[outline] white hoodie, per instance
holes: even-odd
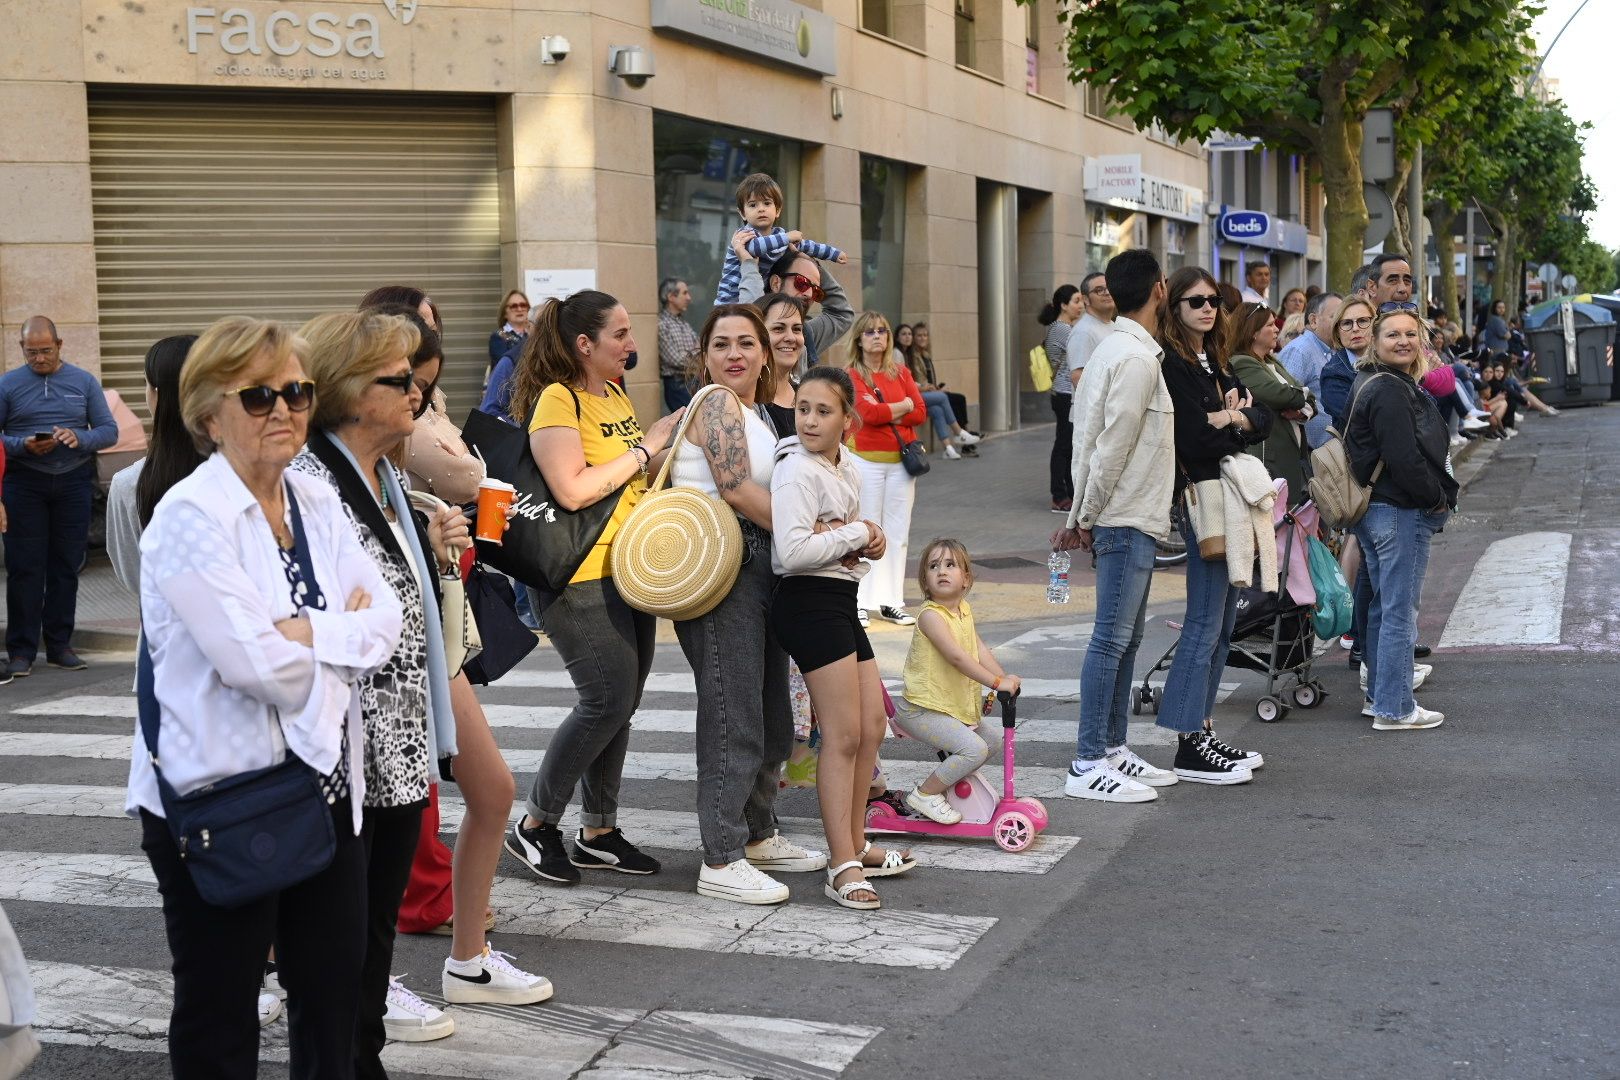
[[[796,435],[780,442],[771,479],[773,534],[772,567],[779,576],[811,576],[858,582],[870,566],[863,560],[850,569],[840,564],[843,558],[864,548],[870,539],[867,527],[859,518],[860,475],[847,448],[840,447],[838,465],[802,447]],[[843,520],[846,525],[816,534],[813,530],[818,521]]]

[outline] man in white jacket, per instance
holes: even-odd
[[[1169,536],[1169,509],[1174,487],[1174,408],[1162,377],[1162,351],[1155,340],[1160,306],[1165,298],[1165,279],[1153,254],[1145,249],[1132,249],[1110,260],[1106,270],[1107,287],[1119,311],[1111,332],[1097,345],[1076,395],[1073,460],[1075,498],[1065,526],[1052,536],[1053,549],[1077,549],[1094,554],[1097,576],[1095,625],[1082,669],[1077,756],[1070,767],[1065,789],[1068,796],[1107,802],[1145,802],[1157,798],[1156,788],[1176,784],[1176,773],[1153,766],[1128,748],[1126,712],[1136,653],[1141,641],[1156,542]]]

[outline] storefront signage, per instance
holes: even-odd
[[[1271,224],[1269,216],[1259,211],[1229,211],[1221,217],[1219,228],[1222,238],[1242,242],[1256,242],[1264,238],[1270,231]]]
[[[1139,194],[1143,178],[1140,154],[1126,154],[1095,157],[1087,160],[1085,186],[1088,197],[1095,201],[1105,202],[1113,199],[1134,200]]]
[[[829,76],[836,74],[836,43],[834,19],[791,0],[652,0],[651,26],[784,65]]]
[[[1300,223],[1283,219],[1263,212],[1227,206],[1223,206],[1219,220],[1218,231],[1221,240],[1295,254],[1306,254],[1311,238],[1307,229]]]
[[[1121,208],[1145,211],[1152,214],[1197,224],[1203,213],[1203,190],[1142,173],[1140,155],[1111,155],[1088,158],[1084,174],[1084,193],[1088,201]]]
[[[215,75],[239,77],[270,77],[300,81],[347,78],[362,81],[385,81],[388,72],[374,63],[387,58],[382,29],[384,20],[372,12],[294,11],[280,8],[266,11],[262,8],[193,6],[185,10],[185,39],[188,53],[197,54],[216,49],[225,56],[214,68]],[[383,0],[386,13],[402,24],[409,24],[416,14],[417,0]],[[347,66],[347,59],[367,62],[363,65]]]
[[[597,277],[594,268],[550,270],[528,269],[524,272],[525,292],[531,304],[537,307],[546,299],[564,299],[578,291],[596,288]]]

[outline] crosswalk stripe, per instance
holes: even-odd
[[[704,897],[685,890],[648,890],[597,886],[551,887],[509,877],[497,877],[490,902],[498,914],[497,931],[539,937],[941,970],[949,968],[998,921],[992,917],[893,910],[853,913],[824,904],[752,907]],[[0,900],[131,908],[159,907],[160,901],[150,866],[143,856],[0,851]]]
[[[536,688],[574,691],[574,684],[570,675],[565,671],[537,671],[515,670],[490,684],[491,688],[501,689],[516,688]],[[644,693],[696,693],[695,677],[689,672],[652,672],[644,686]]]
[[[1560,532],[1533,532],[1496,540],[1482,553],[1449,615],[1438,646],[1444,648],[1470,646],[1512,646],[1562,644],[1563,613],[1573,536]]]
[[[960,841],[939,837],[917,836],[905,842],[918,850],[921,862],[928,867],[960,871],[1047,874],[1079,841],[1079,837],[1047,833],[1038,836],[1030,847],[1018,853],[1005,852],[987,840]],[[50,784],[0,784],[0,815],[118,818],[124,817],[125,788]],[[695,813],[687,812],[620,808],[617,821],[639,845],[659,849],[689,851],[701,849],[701,838]],[[819,819],[790,817],[780,821],[786,838],[807,848],[825,848]],[[440,794],[440,830],[449,834],[459,830],[466,807],[459,797]],[[577,822],[569,819],[565,831],[571,833]]]
[[[582,1074],[629,1078],[688,1075],[733,1080],[769,1075],[787,1080],[834,1080],[883,1029],[761,1016],[594,1007],[555,1001],[535,1006],[449,1006],[458,1030],[450,1038],[430,1043],[389,1043],[382,1053],[383,1065],[393,1072],[482,1080],[555,1080]],[[170,975],[161,971],[37,962],[30,965],[38,1006],[35,1031],[43,1042],[139,1052],[164,1052],[172,997]],[[287,1024],[278,1021],[261,1035],[261,1060],[286,1061]]]

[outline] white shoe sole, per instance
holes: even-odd
[[[385,1034],[388,1041],[413,1043],[437,1041],[453,1035],[455,1031],[454,1019],[445,1015],[438,1021],[426,1025],[414,1022],[410,1024],[396,1023],[391,1025],[389,1021],[384,1020]]]
[[[947,808],[951,810],[951,817],[941,817],[914,802],[908,793],[904,798],[905,805],[913,812],[939,824],[946,825],[954,825],[960,823],[962,819],[962,815],[947,804]]]
[[[1131,779],[1140,784],[1153,788],[1160,788],[1173,786],[1179,783],[1179,778],[1171,771],[1160,771],[1159,775],[1139,774],[1125,774]]]
[[[783,903],[789,899],[790,893],[786,886],[773,890],[744,890],[701,881],[696,885],[696,892],[701,895],[742,904],[763,906]]]
[[[802,873],[824,870],[828,864],[827,856],[822,856],[798,859],[755,859],[748,856],[747,861],[757,869],[768,872],[772,871],[794,873]]]
[[[1076,783],[1082,779],[1070,776],[1065,782],[1065,797],[1112,803],[1144,803],[1157,800],[1158,794],[1154,787],[1145,787],[1141,790],[1122,788],[1112,793],[1107,793],[1090,788],[1086,783]]]
[[[1253,778],[1252,773],[1247,767],[1240,767],[1228,772],[1214,773],[1179,769],[1175,770],[1178,777],[1183,781],[1219,786],[1227,786],[1250,782]]]
[[[548,979],[539,986],[531,989],[515,988],[500,989],[455,981],[445,980],[440,984],[446,1002],[452,1004],[466,1004],[483,1003],[517,1005],[534,1004],[548,1000],[553,996],[554,988]]]
[[[1249,757],[1230,759],[1236,764],[1252,771],[1257,770],[1263,767],[1265,763],[1263,756],[1257,753],[1253,753]]]
[[[1440,726],[1445,721],[1442,715],[1438,719],[1409,722],[1403,722],[1392,720],[1384,720],[1375,718],[1372,727],[1376,731],[1426,730]]]

